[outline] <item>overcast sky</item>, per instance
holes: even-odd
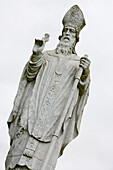
[[[80,131],[80,135],[67,146],[62,157],[58,161],[56,170],[113,170],[113,95],[112,91],[113,85],[113,34],[113,0],[17,0],[0,0],[0,56],[0,97],[1,112],[0,119],[0,170],[4,170],[4,163],[9,147],[9,138],[7,124],[7,120],[13,106],[13,101],[17,91],[18,85],[23,68],[25,64],[28,60],[31,54],[35,38],[41,38],[46,32],[50,34],[50,41],[46,44],[46,49],[54,49],[58,42],[58,36],[61,35],[62,25],[62,19],[64,15],[70,7],[76,4],[82,9],[86,20],[86,25],[80,35],[80,41],[77,45],[76,50],[78,55],[81,56],[88,54],[91,61],[91,81],[90,94],[87,105],[85,108]]]

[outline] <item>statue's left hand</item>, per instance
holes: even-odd
[[[87,75],[89,72],[89,68],[91,63],[87,56],[86,55],[83,57],[81,57],[80,61],[80,65],[79,66],[83,68],[83,75]]]

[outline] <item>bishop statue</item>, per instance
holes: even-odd
[[[26,64],[23,71],[20,81],[16,97],[15,96],[14,104],[13,108],[8,120],[8,124],[10,139],[10,148],[6,160],[5,164],[6,170],[54,170],[58,159],[63,153],[64,148],[75,138],[76,138],[79,133],[80,126],[84,108],[86,104],[89,93],[90,77],[90,70],[89,72],[90,61],[86,54],[82,57],[79,57],[76,52],[75,49],[76,44],[79,42],[79,35],[81,30],[85,25],[85,20],[82,11],[77,5],[73,5],[67,12],[64,17],[62,21],[63,27],[62,34],[59,38],[59,42],[55,50],[44,51],[45,44],[49,39],[49,34],[46,33],[42,39],[35,39],[33,50],[29,60]]]

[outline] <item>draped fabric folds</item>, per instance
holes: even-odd
[[[31,60],[27,63],[22,74],[17,94],[14,102],[14,106],[12,111],[8,120],[9,132],[11,140],[11,145],[6,161],[6,170],[12,169],[17,165],[26,166],[30,169],[35,170],[40,170],[43,164],[46,155],[50,147],[53,136],[57,137],[54,150],[49,159],[49,161],[46,167],[46,170],[54,170],[56,165],[57,159],[62,154],[64,149],[66,145],[78,135],[82,116],[84,107],[87,101],[89,93],[89,89],[90,79],[88,74],[84,81],[80,80],[78,86],[75,91],[71,102],[65,114],[65,118],[61,122],[62,115],[69,97],[74,82],[76,78],[76,74],[79,68],[80,57],[74,54],[67,56],[61,56],[53,51],[46,51],[38,60],[33,63]],[[60,126],[61,128],[57,130]]]

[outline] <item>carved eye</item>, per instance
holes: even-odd
[[[63,31],[63,32],[67,32],[68,30],[68,28],[64,28]]]
[[[74,29],[70,29],[68,30],[72,33],[75,33],[75,30]]]
[[[75,29],[74,28],[70,28],[66,27],[68,28],[65,27],[63,30],[64,33],[70,32],[68,33],[74,33],[75,35]]]

